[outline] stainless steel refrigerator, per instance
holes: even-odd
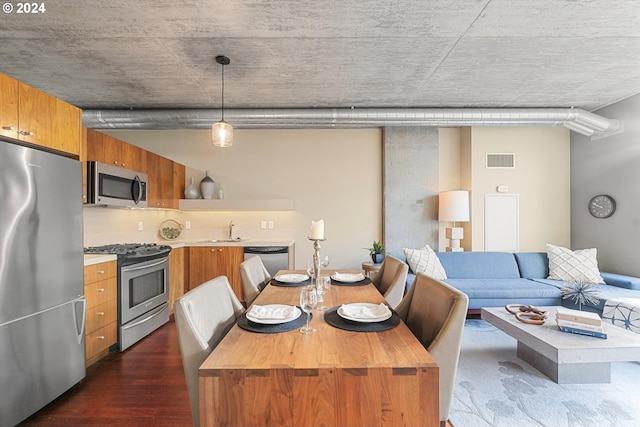
[[[85,376],[84,340],[85,306],[83,279],[82,178],[80,161],[0,140],[0,426],[13,426],[33,414],[70,388]]]

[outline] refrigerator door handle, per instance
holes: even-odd
[[[77,334],[78,344],[81,344],[84,337],[85,332],[86,318],[86,299],[82,298],[81,300],[77,300],[74,304],[74,310],[73,308],[74,317],[74,321],[76,329]],[[77,305],[82,303],[82,308],[81,312],[82,314],[81,325],[78,324],[78,317],[77,319],[78,314]]]

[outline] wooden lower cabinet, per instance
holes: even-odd
[[[87,302],[85,336],[85,350],[86,366],[91,365],[109,352],[109,347],[117,342],[117,271],[116,261],[105,262],[84,267],[84,289]]]
[[[185,291],[185,254],[186,248],[182,247],[172,249],[169,255],[169,301],[170,313],[173,314],[173,307],[175,300],[182,296]]]
[[[214,278],[222,275],[227,276],[233,290],[240,301],[244,301],[243,293],[239,271],[239,265],[243,261],[244,253],[243,247],[239,246],[206,246],[201,247],[189,247],[189,290],[193,289],[203,283]]]

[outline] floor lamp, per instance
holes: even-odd
[[[463,238],[463,227],[456,227],[456,222],[469,222],[469,192],[465,190],[455,190],[453,191],[447,191],[439,193],[439,212],[438,217],[439,221],[454,222],[453,227],[446,227],[445,234],[450,241],[450,245],[446,249],[447,252],[460,252],[465,250],[460,246],[460,242]]]

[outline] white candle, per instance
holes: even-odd
[[[317,221],[312,221],[311,226],[310,238],[314,240],[320,240],[324,239],[324,220],[321,219]]]

